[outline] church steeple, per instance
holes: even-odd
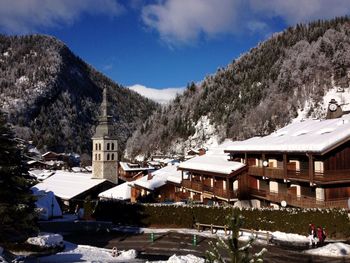
[[[95,136],[94,134],[93,138],[105,138],[103,137],[113,138],[115,137],[114,130],[112,122],[112,116],[109,115],[109,105],[107,93],[107,89],[106,86],[103,90],[103,100],[100,107],[100,112],[99,123],[96,129]]]
[[[107,88],[103,88],[103,99],[100,108],[99,122],[96,128],[95,134],[92,139],[93,147],[92,157],[93,171],[92,178],[106,179],[115,183],[119,182],[118,181],[117,171],[118,143],[116,137],[115,130],[113,124],[112,117],[109,113],[109,104],[108,99]]]

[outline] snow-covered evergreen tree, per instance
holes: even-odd
[[[28,174],[23,162],[22,155],[22,151],[15,140],[12,132],[8,125],[4,114],[0,112],[0,244],[2,245],[7,243],[24,241],[30,235],[36,232],[36,219],[34,211],[35,205],[35,200],[30,189],[30,179],[28,179]]]
[[[210,242],[209,244],[212,249],[206,252],[206,262],[217,263],[232,263],[259,262],[263,262],[263,254],[267,251],[264,247],[260,252],[253,254],[250,251],[254,239],[252,238],[245,244],[241,247],[238,241],[239,231],[243,224],[242,217],[238,210],[234,210],[232,217],[228,218],[228,222],[229,228],[232,233],[229,239],[226,241],[219,237],[218,238],[216,243]]]

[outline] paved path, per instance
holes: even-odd
[[[141,257],[149,260],[161,260],[168,259],[172,254],[183,255],[191,254],[202,257],[205,257],[205,251],[209,249],[208,243],[211,239],[203,237],[197,236],[197,245],[193,246],[193,236],[174,232],[169,232],[162,234],[156,234],[153,243],[150,238],[150,234],[136,234],[116,233],[95,234],[93,236],[89,234],[69,235],[65,236],[65,240],[75,243],[80,244],[92,245],[100,247],[109,248],[117,247],[120,250],[136,249],[140,254]],[[332,262],[338,263],[343,262],[350,262],[350,260],[320,257],[313,256],[304,254],[300,251],[290,248],[285,248],[272,245],[254,245],[253,251],[260,251],[261,247],[266,247],[268,251],[265,255],[264,262],[269,262],[273,263],[282,262],[317,262],[321,263]]]

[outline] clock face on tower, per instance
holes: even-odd
[[[337,105],[332,103],[333,104],[329,104],[329,110],[333,112],[337,110]]]

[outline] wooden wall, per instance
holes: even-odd
[[[350,169],[350,143],[348,142],[335,149],[326,155],[325,156],[324,163],[324,167],[325,171],[330,170],[339,170]]]

